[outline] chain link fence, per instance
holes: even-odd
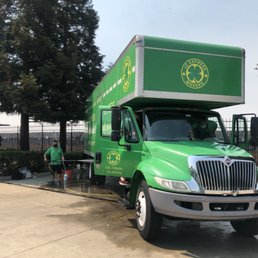
[[[231,132],[232,124],[232,120],[230,119],[225,119],[223,120],[224,124],[225,127],[227,132],[230,133]]]
[[[39,123],[41,124],[30,124],[29,130],[30,142],[30,151],[41,151],[45,150],[52,145],[54,139],[59,139],[59,125],[57,124]],[[68,123],[67,126],[67,135],[66,133],[67,138],[66,140],[67,144],[66,148],[67,152],[82,152],[84,143],[84,123]],[[19,150],[20,146],[20,126],[15,127],[7,126],[0,126],[0,137],[1,135],[0,141],[1,149],[8,149]]]

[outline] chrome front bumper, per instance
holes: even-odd
[[[212,196],[181,194],[167,192],[149,188],[149,192],[152,203],[155,211],[161,214],[173,217],[182,218],[202,220],[237,220],[254,218],[258,218],[258,195],[238,196]]]

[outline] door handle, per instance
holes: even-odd
[[[102,153],[100,152],[96,152],[95,158],[95,162],[96,164],[100,164],[101,162]]]

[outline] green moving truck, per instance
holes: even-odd
[[[199,43],[143,36],[135,36],[97,87],[87,101],[86,120],[85,152],[93,161],[92,170],[95,178],[102,179],[106,176],[125,177],[130,181],[130,205],[136,209],[136,218],[139,231],[143,239],[150,240],[158,236],[163,216],[173,219],[221,220],[229,221],[237,232],[247,235],[258,235],[258,201],[257,168],[254,158],[244,149],[238,146],[249,146],[246,117],[242,115],[234,116],[233,128],[231,140],[225,129],[220,115],[212,109],[244,103],[244,71],[245,51],[241,48]],[[257,118],[252,116],[251,131],[252,144],[257,146]]]

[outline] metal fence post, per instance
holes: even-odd
[[[17,150],[19,150],[19,126],[17,126]]]
[[[43,121],[41,124],[41,151],[43,151],[44,139],[44,134],[43,125]]]
[[[72,144],[73,138],[72,132],[73,134],[72,129],[72,123],[70,124],[71,128],[71,133],[70,138],[71,136],[70,142],[71,140],[70,144],[70,146],[71,144],[70,149],[72,153],[73,148]]]

